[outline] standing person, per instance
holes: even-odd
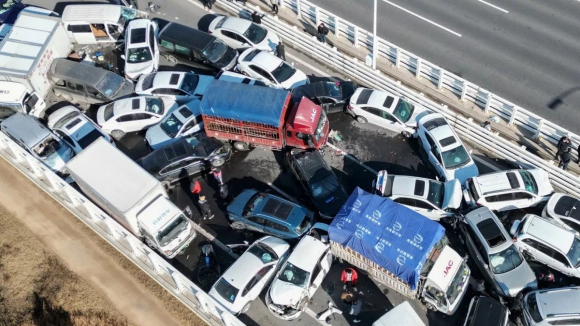
[[[568,148],[570,145],[568,137],[565,136],[561,138],[557,145],[557,152],[555,158],[557,160],[559,160],[561,155],[565,152],[566,152]]]
[[[342,271],[341,276],[341,281],[344,285],[343,286],[343,290],[344,290],[349,286],[353,287],[353,289],[356,293],[357,289],[356,284],[358,280],[358,275],[356,271],[352,268],[347,268]]]
[[[323,44],[326,43],[326,37],[329,32],[329,29],[324,25],[326,24],[322,23],[318,26],[318,37],[319,39]]]
[[[350,309],[350,314],[355,317],[354,318],[353,323],[360,323],[361,321],[358,316],[360,313],[362,309],[362,302],[360,299],[356,298],[355,299],[352,303]]]
[[[471,284],[472,288],[476,295],[481,295],[488,296],[488,295],[485,290],[485,283],[483,279],[475,279],[471,277],[470,276],[469,283]]]
[[[191,181],[190,190],[192,194],[197,195],[199,196],[201,192],[201,186],[198,180],[196,179]]]
[[[580,143],[577,149],[578,151],[578,163],[580,167]]]
[[[561,156],[560,162],[558,168],[562,167],[563,170],[566,171],[568,166],[572,159],[571,149],[569,146],[567,149]]]
[[[276,14],[278,14],[279,7],[278,7],[280,3],[280,0],[270,0],[271,2],[272,7],[272,11]]]
[[[276,55],[281,59],[285,61],[286,61],[285,54],[285,48],[281,41],[280,41],[276,47]]]
[[[211,172],[214,178],[215,178],[219,185],[223,185],[223,178],[221,169],[218,167],[212,166],[211,168]]]
[[[214,216],[211,211],[211,209],[209,204],[207,201],[205,196],[201,195],[199,198],[198,203],[204,220],[208,220],[207,219],[211,220]]]
[[[251,16],[253,22],[257,24],[261,25],[261,18],[262,18],[265,16],[263,15],[260,16],[257,12],[258,11],[254,11]]]
[[[213,6],[214,3],[215,5],[216,0],[206,0],[208,5],[209,10],[211,11]]]

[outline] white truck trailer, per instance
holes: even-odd
[[[58,17],[53,17],[28,11],[22,11],[11,29],[0,44],[0,81],[5,81],[1,84],[0,93],[0,101],[3,108],[7,108],[34,115],[38,117],[43,117],[46,106],[45,101],[52,87],[52,82],[47,78],[47,73],[54,59],[67,57],[71,52],[73,48],[72,44],[63,25]],[[17,85],[24,85],[24,89]]]
[[[170,201],[166,192],[161,183],[119,150],[104,139],[99,138],[66,164],[66,170],[84,193],[88,197],[133,234],[143,240],[147,245],[156,250],[168,258],[172,258],[183,251],[191,242],[196,235],[191,221]]]
[[[456,311],[467,290],[470,270],[466,263],[467,257],[462,257],[450,247],[443,227],[437,223],[390,199],[370,194],[357,187],[329,226],[318,223],[313,226],[311,233],[318,232],[329,239],[333,255],[337,258],[344,260],[368,274],[371,278],[409,298],[421,300],[429,310],[438,311],[450,315]]]

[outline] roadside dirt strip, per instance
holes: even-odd
[[[142,277],[136,273],[144,274],[135,267],[136,272],[122,266],[117,257],[113,257],[104,243],[90,234],[91,230],[85,227],[71,214],[4,160],[0,158],[0,204],[17,219],[21,221],[46,247],[57,255],[68,268],[104,294],[116,308],[120,312],[127,318],[130,324],[148,326],[177,326],[182,325],[166,307],[168,302],[164,299],[164,303],[143,284],[136,280]],[[187,325],[203,325],[202,321],[192,316]],[[181,305],[177,300],[173,300],[172,306]]]

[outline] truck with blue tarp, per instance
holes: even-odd
[[[291,101],[291,93],[286,90],[218,80],[214,80],[204,95],[200,106],[206,134],[211,137],[232,142],[234,147],[239,150],[248,150],[252,147],[263,147],[279,150],[287,146],[292,147],[306,149],[310,148],[319,149],[326,144],[329,131],[329,124],[324,110],[304,96],[297,102]]]
[[[450,315],[455,312],[467,289],[470,275],[470,270],[466,263],[467,257],[462,257],[448,245],[445,229],[439,224],[390,199],[368,193],[358,187],[351,195],[329,226],[324,227],[317,223],[313,228],[316,233],[326,230],[334,256],[351,264],[366,273],[378,282],[412,299],[420,299],[429,310],[442,312]]]

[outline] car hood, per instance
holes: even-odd
[[[140,75],[152,73],[154,69],[154,63],[152,60],[150,61],[138,63],[125,63],[125,73],[129,79],[134,79]]]
[[[292,307],[298,304],[302,298],[305,292],[305,289],[296,286],[290,283],[275,279],[272,283],[269,291],[270,297],[273,303],[279,305]]]
[[[211,76],[199,75],[199,80],[194,92],[194,95],[204,96],[206,90],[215,78]]]
[[[164,132],[159,123],[158,125],[153,126],[147,130],[145,137],[148,143],[151,148],[156,149],[168,144],[172,139]]]
[[[295,73],[287,80],[281,83],[281,86],[286,89],[292,89],[298,86],[304,85],[308,83],[309,83],[308,77],[307,77],[305,73],[297,69]]]
[[[460,184],[465,184],[468,178],[474,177],[479,175],[478,169],[474,162],[473,158],[471,158],[471,161],[467,164],[456,169],[451,170],[447,169],[445,170],[446,174],[446,180],[457,179]]]
[[[228,205],[227,209],[228,213],[241,217],[243,210],[247,203],[253,195],[257,193],[257,191],[253,190],[245,190],[239,195]]]
[[[462,200],[462,191],[460,182],[456,179],[452,180],[444,183],[444,196],[442,205],[441,209],[448,209],[446,208],[456,209],[460,207]]]
[[[537,289],[537,284],[536,277],[534,273],[526,261],[524,260],[521,265],[509,272],[501,274],[496,274],[494,275],[500,286],[505,293],[504,295],[514,297],[515,295],[525,288]],[[509,293],[507,293],[509,289]]]
[[[280,39],[277,34],[269,30],[267,32],[267,36],[265,37],[263,41],[258,44],[255,45],[255,48],[257,48],[269,51],[275,51],[277,46],[280,41]]]

